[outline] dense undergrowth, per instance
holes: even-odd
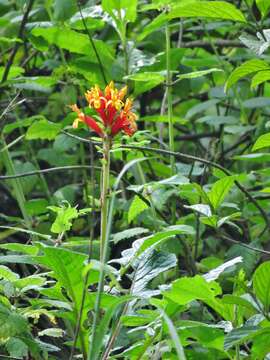
[[[269,166],[270,68],[270,0],[201,1],[197,0],[110,0],[77,2],[73,0],[0,0],[0,263],[0,359],[83,359],[94,360],[117,359],[139,360],[178,359],[214,360],[223,359],[270,359],[270,277],[269,214],[270,170]]]

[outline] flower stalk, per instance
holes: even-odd
[[[107,136],[103,138],[103,148],[102,171],[102,177],[101,196],[100,201],[101,199],[101,217],[100,240],[100,258],[102,262],[104,255],[104,249],[106,237],[108,211],[109,195],[110,190],[109,186],[110,166],[110,152],[112,141],[111,136]]]

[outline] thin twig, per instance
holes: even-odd
[[[103,78],[104,83],[107,84],[107,81],[103,65],[98,52],[95,44],[90,33],[84,18],[82,12],[80,1],[81,0],[78,0],[77,3],[78,8],[80,13],[81,19],[83,23],[85,30],[86,31],[91,45],[93,49],[95,54],[100,68],[101,74]]]
[[[4,71],[2,78],[1,83],[3,83],[7,80],[11,66],[12,66],[15,56],[20,46],[20,42],[16,42],[14,46],[13,50],[9,58]],[[23,39],[25,26],[27,22],[29,14],[31,10],[35,0],[30,0],[27,7],[25,12],[23,16],[19,31],[18,36],[16,36],[20,39]]]
[[[262,249],[257,248],[247,244],[240,241],[238,241],[227,236],[223,235],[221,235],[221,238],[228,241],[233,243],[238,244],[241,246],[245,247],[253,251],[257,252],[270,256],[270,252]]]

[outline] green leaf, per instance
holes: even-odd
[[[139,73],[127,76],[124,78],[126,79],[135,81],[134,93],[134,97],[153,88],[164,82],[165,78],[165,74],[164,76],[161,72],[142,72],[144,73]]]
[[[91,62],[98,63],[95,53],[93,49],[90,45],[88,36],[84,34],[77,32],[66,27],[52,27],[50,28],[36,28],[32,30],[32,34],[37,37],[41,36],[43,38],[50,44],[54,44],[61,48],[69,51],[74,53],[88,55]],[[103,59],[103,64],[107,64],[109,66],[114,59],[112,49],[102,40],[93,40],[100,57]]]
[[[100,359],[100,352],[103,344],[106,337],[106,333],[108,329],[109,325],[110,322],[118,307],[122,304],[123,304],[132,299],[132,297],[130,296],[124,296],[115,299],[111,299],[111,303],[107,309],[98,327],[97,332],[94,343],[93,342],[90,346],[90,352],[91,350],[90,356],[91,360],[96,360]]]
[[[8,267],[1,265],[0,266],[0,279],[4,279],[12,282],[13,281],[17,280],[19,277],[19,275],[11,271]]]
[[[24,73],[25,70],[21,67],[17,66],[11,66],[9,72],[7,80],[9,80],[17,77]],[[5,67],[4,66],[0,66],[0,79],[2,79],[5,69]]]
[[[70,0],[68,1],[64,0],[54,0],[54,18],[58,21],[64,21],[68,19],[75,13],[77,8],[75,0]]]
[[[194,17],[214,19],[221,19],[230,20],[238,22],[242,22],[246,23],[247,22],[242,12],[233,5],[227,2],[223,1],[195,1],[185,5],[178,4],[172,7],[168,15],[169,19],[185,17],[190,18]]]
[[[33,199],[31,200],[30,200],[25,203],[25,206],[27,213],[31,216],[35,215],[34,216],[42,214],[47,212],[48,201],[45,199]]]
[[[45,119],[43,119],[33,123],[28,129],[26,135],[26,139],[29,140],[37,139],[50,140],[55,139],[62,127],[62,124],[58,123],[54,123],[50,122]]]
[[[267,261],[260,265],[256,270],[253,277],[253,288],[256,296],[264,306],[266,313],[268,313],[270,308],[270,275],[269,277],[270,271],[270,261]]]
[[[257,86],[269,80],[270,80],[270,70],[266,70],[262,71],[259,71],[252,79],[251,85],[251,89],[253,89]]]
[[[136,261],[133,266],[135,270],[133,281],[132,295],[137,295],[141,297],[148,297],[152,295],[153,290],[147,289],[147,285],[155,278],[160,274],[176,266],[177,260],[175,254],[166,253],[162,251],[151,250],[143,253]]]
[[[121,13],[121,9],[124,14],[123,16],[125,20],[133,22],[136,20],[137,10],[137,0],[102,0],[102,6],[104,10],[105,11],[109,13],[112,17],[115,17],[115,12]]]
[[[167,292],[163,293],[165,297],[170,299],[180,305],[185,305],[189,303],[194,300],[212,300],[216,295],[220,294],[220,288],[214,287],[209,283],[202,277],[197,275],[191,278],[185,277],[182,278],[173,282],[172,289]]]
[[[247,75],[251,75],[252,73],[265,70],[269,70],[270,68],[269,64],[266,62],[262,60],[257,59],[253,59],[246,62],[241,65],[234,70],[229,77],[226,83],[225,88],[226,93],[231,87],[231,86]]]
[[[11,337],[7,342],[5,345],[6,348],[10,356],[17,359],[22,359],[28,355],[28,346],[20,339],[15,337]]]
[[[0,340],[4,340],[17,335],[20,335],[28,330],[28,325],[26,320],[22,315],[18,314],[14,311],[11,311],[0,303]]]
[[[122,231],[112,235],[112,240],[115,244],[125,239],[129,239],[136,236],[149,232],[149,230],[144,228],[138,227],[134,228],[133,228]]]
[[[270,146],[270,133],[268,133],[260,136],[256,141],[252,148],[252,151],[255,151],[263,148],[268,147]]]
[[[225,350],[229,350],[230,349],[234,346],[246,342],[254,337],[254,336],[259,335],[261,336],[261,334],[263,330],[256,326],[243,326],[243,327],[235,329],[234,329],[225,337],[224,346]]]
[[[270,9],[270,0],[256,0],[257,7],[258,7],[263,17],[265,17],[268,13]]]
[[[148,205],[138,196],[136,195],[132,201],[128,213],[128,222],[130,223],[140,214],[145,210],[148,209]]]
[[[191,79],[201,77],[214,72],[223,72],[223,70],[221,69],[216,68],[212,68],[212,69],[205,70],[182,74],[177,76],[179,79],[180,80],[187,79]]]
[[[78,218],[79,214],[77,209],[75,207],[71,207],[69,203],[68,206],[62,205],[64,206],[59,207],[55,206],[49,206],[48,209],[54,211],[57,215],[55,220],[51,227],[51,231],[58,234],[65,232],[71,229],[72,225],[72,220]]]
[[[211,204],[212,205],[214,210],[217,210],[218,208],[222,203],[228,193],[233,185],[236,178],[235,176],[227,176],[217,181],[213,186],[210,192],[207,194]]]

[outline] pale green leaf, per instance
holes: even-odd
[[[177,76],[179,79],[180,80],[187,79],[191,79],[201,77],[214,72],[221,72],[224,70],[216,68],[213,68],[211,69],[199,71],[195,71],[190,73],[181,74]]]
[[[270,68],[269,70],[259,71],[252,79],[251,83],[251,87],[252,89],[261,84],[269,80],[270,80]]]
[[[128,213],[128,222],[130,223],[140,214],[145,210],[148,209],[148,205],[138,196],[136,195],[132,201]]]
[[[246,76],[259,71],[266,70],[270,69],[270,67],[268,63],[262,60],[257,59],[253,59],[246,62],[241,65],[234,70],[229,77],[226,83],[225,88],[226,93],[232,85],[233,85],[241,79]]]
[[[266,133],[266,134],[261,135],[256,141],[252,148],[252,151],[255,151],[263,148],[268,147],[270,146],[270,133]]]

